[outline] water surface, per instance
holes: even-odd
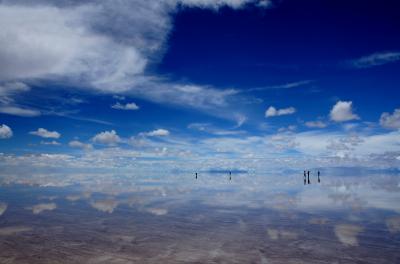
[[[296,173],[253,174],[233,172],[231,178],[227,172],[208,173],[200,171],[196,180],[194,173],[129,175],[107,174],[82,174],[58,176],[45,175],[33,178],[29,176],[3,180],[0,189],[0,263],[375,263],[400,263],[400,176],[391,174],[342,173],[327,170],[322,173],[319,182],[315,171],[311,171],[310,182],[304,179],[302,172]]]

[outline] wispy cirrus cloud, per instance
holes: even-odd
[[[236,120],[225,112],[238,100],[238,93],[233,89],[220,89],[215,87],[186,83],[177,83],[148,73],[147,69],[154,59],[162,57],[166,39],[173,26],[172,15],[181,8],[192,7],[217,10],[224,6],[236,9],[249,5],[260,7],[270,7],[270,1],[248,0],[223,0],[219,1],[197,0],[166,0],[154,1],[124,0],[113,2],[95,0],[85,1],[69,1],[41,0],[33,5],[24,0],[14,1],[5,0],[0,3],[0,23],[3,25],[0,30],[0,82],[28,80],[42,82],[53,81],[101,93],[133,96],[161,104],[168,104],[192,108],[225,118]],[[0,107],[0,112],[25,116],[37,116],[41,112],[11,105]]]
[[[0,106],[0,113],[18,116],[25,117],[33,117],[40,116],[41,114],[41,112],[39,110],[22,107],[14,105],[3,105],[5,106]]]
[[[262,87],[257,87],[244,90],[241,92],[265,91],[263,90],[266,90],[289,89],[307,85],[315,82],[315,80],[301,80],[303,81],[291,82],[287,83],[278,85],[274,85]]]
[[[383,52],[375,53],[356,59],[349,62],[349,66],[356,68],[369,68],[395,62],[400,61],[400,52],[396,51],[391,51],[393,52]]]

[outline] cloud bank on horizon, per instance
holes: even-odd
[[[189,161],[196,166],[252,169],[278,165],[300,167],[307,161],[312,166],[363,166],[400,167],[400,106],[395,98],[400,98],[398,73],[400,69],[400,41],[394,37],[399,30],[394,26],[400,19],[382,19],[390,16],[389,9],[377,10],[376,18],[370,19],[366,8],[374,8],[373,0],[360,7],[360,19],[388,27],[392,34],[382,35],[381,42],[365,44],[370,35],[352,35],[366,25],[338,26],[351,36],[351,41],[342,41],[343,49],[337,48],[329,38],[340,38],[329,26],[338,15],[343,21],[350,20],[341,9],[330,10],[327,3],[301,2],[311,14],[316,11],[329,14],[317,24],[310,25],[295,11],[299,1],[231,0],[168,0],[148,1],[132,0],[110,1],[0,0],[0,131],[1,147],[0,163],[5,171],[13,168],[54,167],[75,169],[163,167],[170,169],[185,168],[183,161]],[[319,36],[313,43],[307,37],[297,38],[299,34]],[[344,11],[347,7],[345,2],[338,1]],[[288,20],[299,27],[287,27]],[[330,47],[330,52],[324,51],[319,47]],[[279,158],[278,163],[265,162]],[[312,21],[318,19],[305,13]],[[293,52],[293,45],[299,48]]]

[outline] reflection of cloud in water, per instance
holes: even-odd
[[[149,208],[147,209],[146,210],[146,211],[152,214],[159,216],[166,215],[168,212],[168,210],[161,208]]]
[[[386,220],[386,224],[388,228],[388,229],[391,233],[395,233],[400,232],[400,216],[395,216],[397,217],[393,217]]]
[[[49,211],[53,210],[57,208],[57,205],[54,203],[43,203],[35,205],[32,207],[27,209],[31,209],[34,214],[39,214],[43,212],[44,211],[49,210]]]
[[[90,204],[92,207],[100,211],[109,213],[113,213],[114,209],[119,205],[119,202],[113,199],[105,199],[107,200],[103,200],[91,201]]]
[[[83,198],[79,195],[69,195],[65,197],[67,198],[66,199],[69,201],[74,202],[79,200]]]
[[[273,240],[283,239],[284,240],[290,240],[297,239],[298,235],[296,232],[283,230],[273,229],[267,229],[267,233],[270,239]]]
[[[335,226],[335,235],[336,235],[340,242],[347,246],[358,246],[358,242],[357,235],[364,229],[360,226],[349,224],[341,224]]]
[[[0,202],[0,216],[6,211],[8,206],[7,205],[6,203]]]
[[[326,218],[311,218],[309,221],[310,224],[320,225],[324,225],[328,223],[329,220]]]
[[[3,236],[14,235],[18,233],[29,231],[33,230],[32,229],[32,228],[24,226],[9,226],[11,227],[6,227],[0,228],[0,236]]]
[[[57,196],[41,196],[37,198],[40,200],[47,200],[52,201],[58,198]]]

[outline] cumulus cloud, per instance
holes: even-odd
[[[276,109],[275,107],[271,106],[266,110],[265,115],[267,117],[272,117],[276,116],[287,115],[293,114],[297,111],[296,110],[294,107],[290,107],[281,109]]]
[[[117,103],[111,106],[111,108],[121,110],[137,110],[139,109],[139,105],[138,107],[133,101],[132,103],[120,104],[118,101]]]
[[[170,132],[168,130],[164,129],[158,129],[145,133],[146,136],[154,137],[161,136],[166,136],[170,135]]]
[[[360,119],[358,115],[353,113],[352,105],[352,101],[338,101],[333,107],[330,112],[330,117],[332,121],[339,122],[343,122],[352,120],[356,120]]]
[[[388,113],[386,112],[382,113],[381,117],[380,118],[380,125],[385,128],[392,129],[399,129],[400,127],[400,108],[394,110],[393,114]]]
[[[12,129],[8,126],[4,124],[3,124],[1,125],[0,126],[0,139],[7,139],[12,137],[13,135]]]
[[[44,138],[56,138],[54,139],[60,138],[61,134],[56,131],[48,131],[48,130],[43,128],[39,128],[37,131],[33,131],[29,132],[29,134],[38,136]]]
[[[74,140],[69,142],[69,146],[75,148],[79,148],[83,149],[88,150],[92,149],[94,147],[90,144],[88,144],[81,142],[77,140]]]
[[[117,134],[115,130],[110,130],[112,131],[107,131],[101,132],[92,138],[93,142],[108,145],[114,145],[120,142],[121,140],[119,136]]]
[[[350,63],[353,67],[358,68],[368,68],[382,65],[399,61],[400,59],[400,52],[379,52],[381,53],[376,53],[365,56],[352,61]]]
[[[309,121],[305,123],[306,126],[310,128],[323,128],[327,127],[327,124],[325,122],[319,121]]]

